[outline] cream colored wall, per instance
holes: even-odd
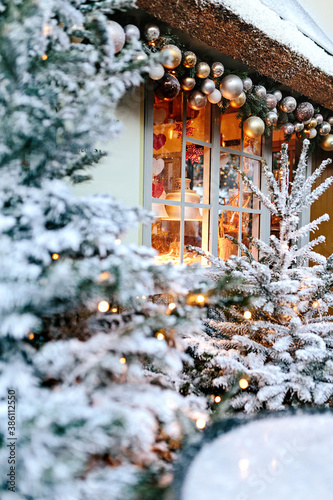
[[[124,97],[118,108],[117,117],[123,124],[123,131],[121,136],[114,140],[107,143],[102,142],[95,147],[108,152],[108,156],[104,157],[96,167],[92,168],[90,172],[93,177],[91,181],[73,187],[74,194],[80,196],[101,193],[111,194],[117,199],[123,201],[127,207],[142,206],[143,190],[143,138],[144,122],[143,87],[134,89]],[[126,243],[141,243],[141,227],[131,229],[122,239]]]

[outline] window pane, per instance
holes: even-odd
[[[233,155],[221,152],[220,157],[219,196],[219,203],[222,205],[226,205],[239,206],[239,197],[240,193],[239,191],[240,177],[238,173],[234,170],[233,166],[239,167],[239,155]]]
[[[198,200],[190,199],[185,201],[209,204],[209,196],[210,188],[209,190],[210,172],[210,148],[206,147],[198,146],[194,144],[186,144],[186,178],[190,180],[190,188],[199,196]]]
[[[236,118],[238,112],[232,111],[221,115],[220,140],[220,145],[223,147],[229,148],[237,150],[241,150],[241,135],[240,120]]]
[[[211,140],[211,107],[210,103],[208,103],[203,109],[199,110],[194,110],[187,105],[186,130],[186,137],[192,137],[198,140],[204,141],[209,143]]]
[[[182,113],[182,99],[181,95],[171,102],[163,102],[155,98],[154,109],[153,148],[152,197],[164,199],[167,193],[175,189],[176,179],[181,176],[181,150],[182,140],[181,135]]]
[[[244,137],[243,142],[244,140],[243,149],[245,153],[247,153],[259,156],[261,155],[261,137],[260,137],[256,139],[252,139],[244,135]]]
[[[253,246],[251,242],[251,238],[259,238],[260,218],[259,214],[256,214],[243,212],[242,217],[242,242],[252,253],[257,260],[258,256],[258,252],[257,248]]]
[[[187,245],[191,245],[202,249],[202,221],[185,221],[184,226],[184,264],[191,264],[195,262],[201,262],[201,257],[199,256],[194,257],[193,253],[188,251],[186,247]]]
[[[260,163],[258,160],[254,160],[243,156],[243,171],[253,182],[256,186],[260,187]],[[259,200],[252,192],[243,181],[243,208],[259,209]]]
[[[232,255],[238,255],[238,245],[230,241],[226,236],[227,235],[238,240],[239,236],[239,212],[231,211],[227,210],[221,211],[220,209],[219,214],[218,241],[218,255],[220,259],[226,260]]]
[[[176,264],[180,262],[180,221],[164,220],[160,218],[156,218],[156,221],[152,225],[152,247],[158,251],[159,255],[155,257],[156,263],[163,263],[171,261]],[[166,206],[162,205],[160,206],[164,207]]]

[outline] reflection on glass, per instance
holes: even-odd
[[[209,203],[209,187],[210,165],[210,150],[209,148],[187,143],[186,146],[186,178],[190,179],[190,188],[198,194],[200,198],[199,203]]]
[[[252,253],[257,260],[258,256],[258,249],[252,245],[251,238],[259,238],[259,225],[260,219],[259,214],[256,214],[243,212],[242,217],[242,242]]]
[[[222,147],[224,147],[237,150],[241,150],[241,129],[239,125],[240,123],[239,119],[236,118],[237,112],[233,111],[221,115],[220,132],[220,143]]]
[[[252,139],[244,135],[244,140],[243,149],[245,153],[247,153],[259,156],[261,155],[261,137],[254,139]]]
[[[243,172],[252,180],[254,184],[260,188],[260,163],[258,160],[254,160],[249,158],[243,157]],[[243,181],[243,208],[259,209],[259,200],[248,187]]]
[[[218,255],[220,259],[227,260],[232,255],[238,255],[238,245],[234,243],[228,238],[226,237],[227,235],[238,240],[239,236],[239,219],[240,213],[234,211],[224,210],[219,212],[218,242]]]
[[[186,129],[186,137],[192,137],[198,140],[204,141],[209,143],[211,139],[211,132],[210,128],[211,124],[211,106],[209,102],[205,107],[199,111],[200,110],[194,110],[187,106]]]
[[[220,157],[220,164],[219,187],[219,203],[222,205],[226,205],[239,206],[239,185],[240,181],[239,174],[235,171],[233,167],[239,167],[239,155],[233,155],[221,152]]]
[[[171,102],[164,102],[155,98],[154,109],[153,144],[152,192],[153,198],[165,199],[167,193],[171,191],[175,188],[175,180],[181,176],[181,155],[182,137],[181,133],[182,115],[182,98],[179,96]]]

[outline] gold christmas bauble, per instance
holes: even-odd
[[[321,142],[321,148],[326,151],[333,151],[333,134],[330,134],[324,137],[323,138]]]
[[[191,51],[186,51],[183,56],[183,63],[184,67],[188,68],[192,68],[193,67],[196,65],[197,59],[196,55]]]
[[[245,120],[245,121],[243,125],[243,130],[246,135],[250,138],[256,138],[260,137],[264,133],[265,127],[265,125],[263,121],[260,117],[252,116]]]
[[[317,125],[317,120],[314,118],[312,118],[309,123],[308,126],[308,128],[315,128]]]
[[[169,45],[164,46],[161,51],[164,54],[168,56],[168,57],[167,61],[163,63],[163,66],[167,68],[168,69],[173,69],[177,67],[180,63],[182,58],[182,54],[180,50],[177,46],[169,44]]]
[[[237,98],[230,100],[230,106],[232,106],[234,108],[239,108],[243,106],[245,104],[246,100],[246,96],[244,92],[242,92]]]
[[[202,78],[207,78],[210,73],[210,67],[207,63],[203,62],[200,62],[196,67],[196,73],[197,77]]]
[[[181,82],[181,86],[183,90],[188,91],[192,90],[195,86],[196,82],[195,78],[188,77],[184,77]]]

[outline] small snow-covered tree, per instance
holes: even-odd
[[[170,266],[154,266],[151,250],[120,244],[118,240],[131,224],[148,219],[141,211],[127,209],[107,195],[74,198],[65,180],[79,182],[86,179],[86,169],[104,154],[94,149],[99,137],[112,138],[120,131],[114,113],[117,102],[129,87],[140,83],[142,73],[152,62],[136,62],[136,54],[142,50],[140,41],[132,38],[116,56],[108,24],[114,10],[133,4],[125,0],[0,0],[0,337],[1,349],[0,368],[2,405],[0,459],[5,464],[8,458],[7,437],[17,437],[16,482],[14,489],[8,491],[7,472],[1,478],[1,499],[17,498],[29,500],[78,500],[131,498],[134,494],[128,487],[136,483],[141,472],[149,469],[157,473],[166,470],[184,433],[202,412],[201,400],[183,397],[175,391],[171,374],[181,369],[183,356],[178,340],[180,330],[191,329],[196,320],[192,307],[186,304],[185,274]],[[14,433],[9,435],[6,404],[8,389],[15,391],[17,423]],[[166,293],[177,306],[174,310],[155,297]]]
[[[331,160],[324,161],[310,177],[306,178],[307,153],[309,141],[305,139],[297,170],[291,183],[289,177],[287,145],[282,146],[282,162],[278,181],[264,163],[264,174],[268,189],[267,197],[245,174],[243,180],[269,211],[280,219],[280,237],[271,236],[268,243],[254,239],[252,244],[259,249],[259,261],[255,260],[251,253],[242,245],[243,257],[232,257],[225,262],[218,259],[210,259],[216,270],[238,280],[236,287],[231,283],[230,290],[246,297],[252,296],[251,306],[247,308],[234,306],[213,311],[201,335],[187,338],[188,350],[195,359],[195,369],[189,368],[186,373],[186,387],[200,393],[217,395],[232,391],[230,401],[233,408],[252,412],[261,409],[279,410],[289,405],[320,405],[332,401],[333,391],[333,324],[330,312],[333,302],[333,255],[327,259],[313,250],[315,245],[326,240],[322,235],[302,246],[302,238],[317,229],[320,223],[329,219],[327,214],[299,228],[300,212],[310,206],[333,182],[332,176],[311,191],[311,188]],[[245,378],[243,389],[233,393],[241,378]]]

